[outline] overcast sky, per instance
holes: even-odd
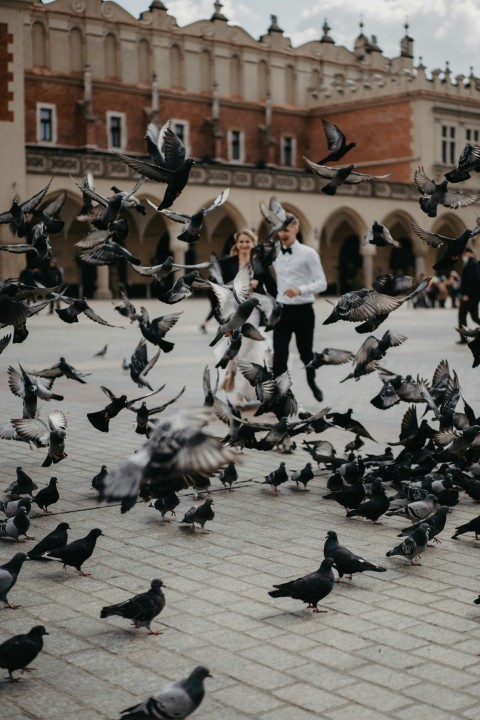
[[[472,64],[476,75],[480,77],[480,64],[478,35],[480,26],[480,0],[224,0],[223,11],[231,23],[240,25],[256,38],[265,33],[270,23],[270,14],[276,14],[280,25],[295,46],[320,37],[325,17],[331,27],[331,35],[336,43],[353,50],[354,39],[358,35],[360,16],[364,23],[364,33],[369,36],[376,35],[378,44],[389,58],[399,55],[399,42],[404,33],[404,24],[407,16],[410,27],[409,33],[415,40],[415,64],[421,55],[429,71],[438,67],[444,70],[447,59],[454,74],[469,74]],[[174,16],[181,27],[196,20],[210,18],[213,11],[213,0],[163,0],[170,14]],[[136,17],[149,6],[151,0],[120,0],[119,4]]]

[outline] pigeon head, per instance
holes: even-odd
[[[48,635],[49,633],[47,632],[45,627],[41,625],[36,626],[32,627],[28,634],[31,635],[35,635],[39,636]]]
[[[326,537],[326,539],[331,539],[337,541],[338,541],[337,533],[334,531],[328,531]]]
[[[56,477],[52,477],[50,480],[49,484],[52,485],[56,485],[58,481]]]
[[[164,584],[162,580],[158,579],[154,579],[151,583],[151,589],[156,592],[158,592]]]
[[[331,570],[331,569],[334,565],[335,564],[333,559],[331,558],[325,558],[322,562],[320,568],[320,570],[325,571]]]
[[[70,529],[69,523],[63,522],[56,527],[56,530],[66,530]]]
[[[208,505],[213,505],[214,503],[213,499],[212,498],[208,498],[205,500],[205,504]]]
[[[96,538],[103,535],[103,534],[101,530],[102,529],[97,528],[93,529],[88,533],[88,537],[97,539]]]
[[[197,666],[192,672],[189,677],[189,680],[193,680],[202,681],[207,677],[213,677],[208,669],[204,666]]]

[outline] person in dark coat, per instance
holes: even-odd
[[[480,320],[478,312],[478,307],[480,299],[480,266],[475,257],[473,250],[467,246],[462,255],[464,266],[461,277],[460,294],[460,303],[458,317],[458,327],[466,326],[467,322],[467,315],[469,314],[475,323],[480,324]],[[462,344],[467,343],[467,339],[462,337],[457,343]]]

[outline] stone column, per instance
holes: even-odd
[[[416,279],[426,274],[426,268],[425,257],[426,253],[422,254],[415,254],[415,271]]]
[[[363,265],[362,269],[363,275],[363,283],[364,287],[368,288],[372,288],[374,265],[374,258],[376,255],[376,246],[368,244],[366,245],[362,245],[360,249],[360,253],[363,259]]]
[[[110,274],[109,270],[109,266],[105,265],[97,266],[97,278],[96,289],[94,293],[94,299],[112,299],[112,293],[109,286],[109,278]]]

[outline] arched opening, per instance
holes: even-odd
[[[149,265],[151,266],[160,264],[166,260],[168,256],[172,254],[170,247],[170,237],[166,223],[160,214],[155,213],[148,223],[142,235],[135,234],[135,238],[128,238],[128,248],[130,252],[140,258],[142,265]],[[140,275],[128,266],[127,278],[128,292],[132,297],[149,297],[151,289],[151,279]],[[174,276],[172,275],[164,284],[165,287],[171,286]]]
[[[364,287],[363,276],[363,260],[360,250],[360,244],[366,230],[363,220],[355,213],[347,208],[342,208],[327,219],[322,229],[320,254],[328,285],[327,292],[340,294]]]
[[[362,257],[360,253],[360,240],[357,234],[349,232],[350,228],[347,223],[343,223],[338,229],[338,235],[346,235],[341,243],[338,258],[338,283],[339,293],[342,294],[361,288],[363,284],[362,279]]]

